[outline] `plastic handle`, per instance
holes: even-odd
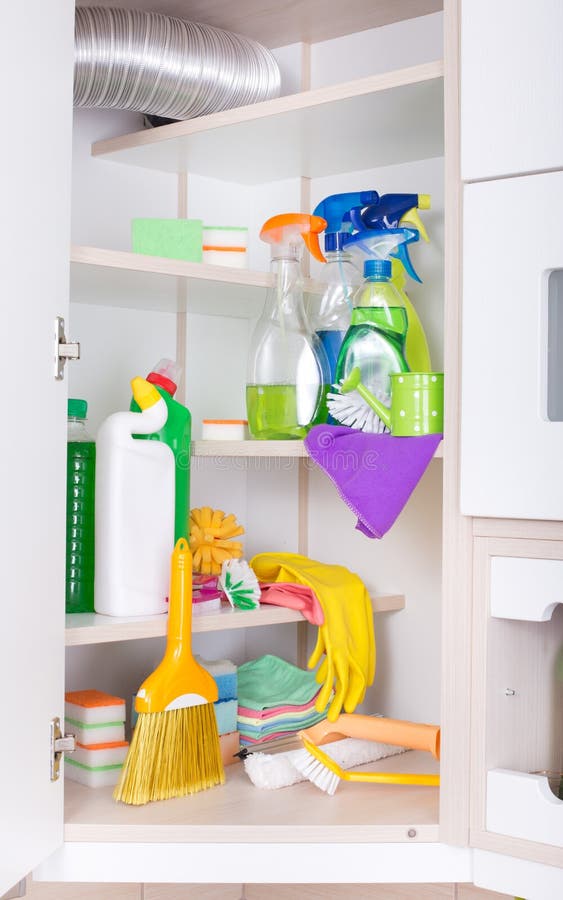
[[[361,381],[361,371],[359,367],[355,367],[346,380],[342,382],[339,389],[341,394],[346,394],[356,390],[371,408],[377,414],[387,427],[390,427],[391,421],[391,415],[390,410],[386,407],[365,387]]]
[[[142,684],[135,701],[135,710],[140,713],[152,713],[217,701],[218,697],[217,684],[211,675],[194,660],[191,647],[192,601],[192,557],[187,540],[181,537],[176,543],[171,559],[171,571],[167,639],[164,657],[156,669]]]
[[[342,714],[333,722],[325,720],[304,731],[300,732],[299,736],[319,746],[334,740],[351,737],[431,752],[436,759],[440,759],[440,730],[438,726],[357,714]]]
[[[186,539],[182,538],[176,542],[171,559],[171,568],[168,625],[167,636],[167,653],[169,648],[174,654],[178,653],[191,655],[192,601],[192,554]]]

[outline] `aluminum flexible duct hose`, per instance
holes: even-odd
[[[279,95],[280,75],[276,61],[269,50],[253,40],[215,27],[193,23],[174,17],[134,10],[94,7],[77,7],[75,30],[74,106],[124,109],[176,119],[186,119],[271,98]]]

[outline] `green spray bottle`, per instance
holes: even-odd
[[[381,258],[365,260],[364,269],[365,280],[354,296],[354,306],[350,325],[339,354],[336,369],[336,377],[338,381],[347,379],[354,368],[359,368],[362,382],[369,391],[386,406],[390,406],[391,394],[391,375],[395,373],[408,372],[409,368],[405,355],[405,348],[408,326],[408,315],[403,295],[392,282],[392,268],[389,256],[399,245],[418,239],[418,233],[406,229],[396,229],[377,233],[371,231],[371,239],[378,244],[372,248]],[[379,431],[384,432],[388,430],[384,422],[380,420]]]
[[[175,512],[174,541],[187,537],[190,493],[191,414],[185,406],[173,398],[177,388],[177,383],[181,369],[173,360],[161,359],[147,377],[147,381],[154,385],[165,402],[168,410],[167,421],[160,431],[146,435],[133,435],[140,440],[158,440],[170,447],[173,453],[175,462]],[[130,411],[140,412],[140,408],[133,398],[130,405]]]
[[[423,241],[429,242],[429,237],[417,210],[430,210],[431,200],[430,195],[424,194],[391,193],[382,195],[368,204],[351,209],[347,217],[349,221],[349,230],[361,234],[373,230],[377,232],[402,228],[416,229]],[[399,246],[391,256],[392,270],[392,281],[401,293],[407,310],[408,326],[405,354],[411,370],[424,372],[432,370],[429,348],[425,332],[417,312],[406,292],[407,275],[416,282],[422,282],[411,263],[406,243]],[[363,252],[368,258],[372,255],[369,249],[369,243],[356,244],[356,249]]]

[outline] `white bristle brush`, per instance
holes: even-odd
[[[336,391],[327,393],[327,405],[330,415],[338,422],[349,427],[369,433],[387,433],[389,429],[382,420],[375,407],[377,400],[374,396],[362,383],[360,379],[360,369],[356,366],[346,379],[342,379],[338,385],[334,385]]]
[[[251,752],[244,760],[245,771],[254,785],[262,789],[271,790],[289,786],[308,779],[308,775],[303,774],[301,770],[303,762],[298,769],[295,762],[303,759],[303,754],[308,752],[301,749],[270,755],[262,752]],[[403,752],[405,748],[398,747],[366,740],[350,738],[336,740],[323,746],[323,751],[343,769],[347,769]]]

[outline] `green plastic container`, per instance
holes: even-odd
[[[390,425],[391,433],[396,436],[418,436],[443,432],[443,393],[444,377],[443,373],[423,372],[408,372],[391,375],[391,394]]]
[[[168,418],[163,428],[158,432],[148,435],[133,435],[138,440],[159,440],[168,445],[174,454],[175,464],[175,541],[188,536],[188,519],[190,504],[191,413],[185,406],[174,399],[177,386],[176,382],[179,372],[179,368],[172,360],[162,359],[146,379],[155,386],[166,403],[168,410]],[[133,399],[130,405],[130,411],[141,412],[139,407]]]
[[[96,449],[94,439],[86,432],[87,401],[79,399],[68,399],[67,478],[66,557],[66,576],[65,607],[66,613],[85,613],[94,611],[95,526],[95,479]]]

